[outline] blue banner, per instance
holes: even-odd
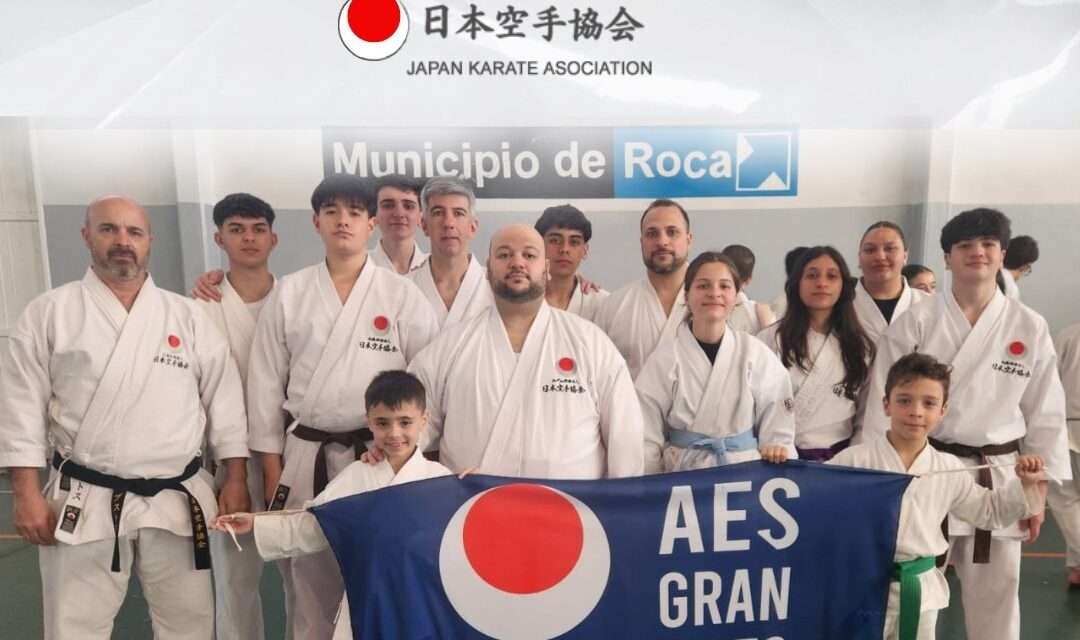
[[[313,509],[343,570],[356,638],[549,638],[831,640],[881,639],[901,498],[910,476],[792,462],[782,465],[752,462],[706,470],[615,480],[587,481],[526,480],[474,475],[462,480],[450,477],[415,482],[341,499]]]

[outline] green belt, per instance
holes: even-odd
[[[918,631],[921,607],[921,586],[919,575],[935,568],[935,557],[923,557],[908,561],[894,564],[894,570],[893,579],[900,581],[899,634],[899,640],[916,640]]]

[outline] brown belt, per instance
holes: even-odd
[[[320,445],[315,461],[313,481],[313,496],[319,495],[329,482],[326,455],[326,447],[331,443],[354,448],[355,459],[359,460],[361,455],[366,449],[365,444],[373,439],[372,433],[367,427],[351,431],[333,433],[298,424],[291,433],[299,439],[319,443]]]
[[[974,447],[960,444],[943,442],[930,437],[930,444],[937,450],[963,458],[976,459],[980,465],[988,464],[987,456],[1007,455],[1020,452],[1020,439],[1001,444]],[[990,545],[992,537],[990,530],[976,529],[975,534],[973,556],[973,562],[979,564],[985,564],[990,562]],[[977,471],[977,484],[988,489],[993,489],[991,469],[985,468]],[[942,523],[943,534],[948,538],[948,517]]]

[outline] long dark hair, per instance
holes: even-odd
[[[781,360],[785,367],[797,366],[804,371],[808,371],[809,361],[807,334],[810,330],[810,312],[800,296],[800,283],[807,266],[810,262],[822,256],[828,256],[838,265],[843,282],[842,291],[829,317],[829,331],[836,335],[839,342],[845,374],[842,382],[845,396],[852,400],[856,398],[858,391],[868,378],[870,364],[876,352],[874,343],[862,328],[856,315],[854,305],[856,280],[852,276],[843,256],[832,246],[816,246],[808,249],[800,256],[785,285],[787,311],[779,322],[776,333],[779,343]]]

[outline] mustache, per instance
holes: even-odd
[[[134,250],[125,248],[115,248],[109,250],[106,254],[108,258],[121,257],[128,257],[135,260],[136,256]]]

